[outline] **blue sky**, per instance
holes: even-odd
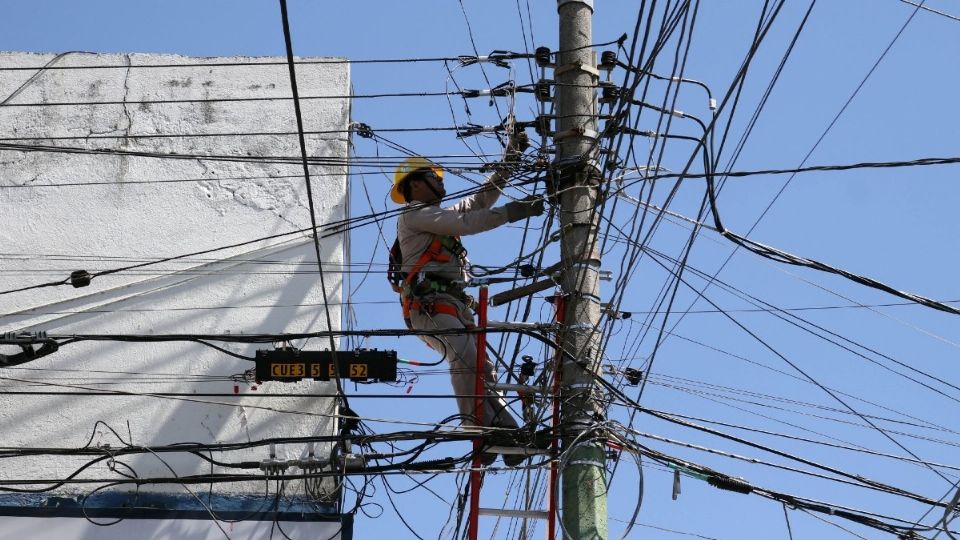
[[[878,420],[886,429],[926,437],[893,436],[926,461],[955,464],[957,433],[916,426],[927,421],[958,431],[956,389],[934,382],[950,399],[890,373],[888,357],[956,384],[957,317],[914,306],[804,310],[791,312],[868,348],[845,344],[875,364],[762,312],[714,285],[706,295],[770,345],[769,349],[700,301],[660,349],[642,403],[655,409],[902,455],[906,453],[878,432],[831,420],[862,423],[822,391],[774,370],[796,375],[771,348],[797,364],[819,382],[849,396],[848,403],[866,415],[895,417],[897,423]],[[958,237],[956,166],[803,173],[792,179],[749,238],[937,299],[957,300],[957,254],[950,244]],[[7,2],[0,24],[0,50],[25,51],[167,52],[196,56],[284,54],[278,4],[270,1],[190,2]],[[959,21],[920,10],[810,157],[808,165],[893,161],[957,155]],[[798,166],[916,8],[897,0],[819,1],[733,170],[788,169]],[[452,56],[474,53],[459,2],[313,2],[290,0],[293,40],[297,55],[358,59]],[[643,505],[631,538],[683,538],[652,526],[721,538],[787,538],[782,506],[769,500],[720,491],[692,478],[684,478],[682,496],[671,501],[672,475],[653,465],[643,472]],[[722,281],[783,309],[893,303],[900,300],[832,276],[771,262],[740,250],[719,276]],[[702,0],[685,74],[724,94],[739,67],[764,2]],[[645,439],[648,445],[777,490],[910,519],[919,517],[926,508],[913,502]],[[557,49],[555,2],[530,2],[509,0],[463,1],[479,54],[496,49],[520,51],[542,45]],[[724,429],[783,450],[939,499],[950,485],[926,469],[901,462],[754,433]],[[376,128],[446,126],[468,122],[498,124],[497,111],[482,100],[471,101],[468,120],[462,101],[433,98],[356,99],[352,117]],[[788,2],[751,67],[720,163],[726,165],[809,3]],[[636,266],[621,308],[636,314],[615,328],[607,353],[611,359],[638,357],[629,364],[639,368],[652,349],[653,336],[633,342],[668,275],[646,256]],[[356,94],[452,90],[453,82],[442,64],[357,64],[351,69]],[[729,180],[718,201],[727,228],[745,235],[783,186],[788,176],[756,176]],[[405,389],[370,387],[357,392],[395,392],[398,398],[362,400],[360,414],[375,417],[386,411],[420,421],[434,421],[454,412],[453,400],[402,400]],[[428,155],[500,152],[494,139],[462,142],[448,132],[384,134],[402,145]],[[393,299],[384,279],[376,274],[355,295],[359,328],[400,327],[400,311],[365,303]],[[438,536],[448,505],[420,489],[396,499],[406,520],[424,537]],[[640,416],[635,426],[640,431],[780,463],[785,460],[702,433]],[[610,490],[611,536],[620,534],[636,503],[640,480],[635,465],[625,456]],[[593,41],[604,42],[633,31],[640,2],[598,1]],[[465,241],[475,263],[508,263],[515,255],[520,229],[507,228]],[[384,508],[381,518],[357,517],[357,538],[408,536],[379,487],[370,500]],[[713,274],[734,246],[709,230],[696,240],[690,267]],[[351,179],[354,214],[370,212],[362,187],[369,189],[375,209],[384,209],[388,175],[371,174]],[[845,538],[851,535],[799,511],[789,512],[794,538]],[[385,262],[386,254],[374,227],[355,232],[353,261]],[[693,217],[704,191],[703,180],[685,180],[670,210]],[[651,246],[677,257],[689,232],[679,224],[663,223]],[[683,88],[676,108],[709,120],[702,90]],[[432,353],[413,339],[379,341],[372,345],[398,348],[402,356],[432,360]],[[445,375],[423,375],[411,392],[425,394],[449,392]],[[456,69],[452,78],[463,88],[487,87],[479,68]],[[669,145],[662,166],[680,170],[691,150],[679,142]],[[623,244],[610,243],[603,267],[623,276]],[[501,502],[509,475],[498,475],[484,492],[489,505]],[[533,98],[524,94],[515,107],[519,119],[532,119]],[[449,501],[456,488],[441,478],[428,485]],[[696,297],[682,286],[674,309],[682,312]],[[529,83],[528,65],[519,60],[511,74],[521,83]],[[508,80],[511,71],[486,66],[492,84]],[[624,224],[635,209],[623,202],[611,219]],[[379,149],[358,139],[355,154],[369,156]],[[692,125],[677,122],[675,133],[697,135]],[[926,2],[932,8],[958,11],[952,2]],[[540,301],[534,303],[533,318],[550,316]],[[665,53],[655,67],[669,73],[671,57]],[[614,406],[610,417],[625,421],[626,410]],[[863,537],[878,538],[883,534],[853,526]],[[670,185],[661,184],[653,200],[661,202]],[[636,149],[642,155],[650,143],[637,138]],[[393,223],[387,221],[383,232],[392,243]],[[654,84],[652,94],[662,99],[663,87]],[[695,274],[686,274],[691,283],[703,286]],[[615,292],[605,283],[605,299]]]

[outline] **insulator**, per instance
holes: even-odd
[[[535,129],[536,133],[542,137],[546,137],[550,135],[551,119],[548,115],[540,115],[536,117]]]
[[[601,93],[600,103],[614,103],[620,98],[621,92],[621,88],[613,86],[604,86]]]
[[[544,102],[549,102],[551,99],[551,90],[550,86],[552,81],[542,80],[537,82],[535,86],[535,94],[537,101]]]
[[[538,47],[535,51],[535,58],[537,65],[543,68],[551,66],[551,50],[547,47]]]
[[[601,68],[607,70],[611,70],[615,68],[617,64],[617,53],[614,51],[605,51],[601,53],[600,66]]]

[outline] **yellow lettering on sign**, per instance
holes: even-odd
[[[328,377],[333,379],[336,375],[336,367],[335,365],[332,361],[328,366]]]
[[[311,373],[310,377],[315,378],[320,378],[321,376],[321,365],[319,364],[311,364],[310,369],[310,373]]]
[[[305,365],[302,363],[276,363],[271,365],[271,376],[278,378],[296,378],[303,377],[305,372]]]
[[[368,364],[350,364],[350,378],[368,378]]]

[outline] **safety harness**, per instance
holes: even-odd
[[[463,290],[462,286],[458,285],[451,281],[422,271],[425,266],[432,262],[449,262],[452,256],[458,257],[462,262],[466,261],[466,251],[458,237],[435,235],[429,246],[419,257],[409,272],[402,272],[402,262],[403,258],[398,237],[390,251],[387,277],[394,291],[400,294],[403,316],[408,327],[410,327],[410,312],[415,310],[431,314],[445,314],[460,318],[460,313],[456,306],[434,299],[424,300],[425,296],[438,293],[443,293],[461,300],[469,305],[472,300]]]

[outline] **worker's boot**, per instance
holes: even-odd
[[[497,458],[497,454],[493,453],[481,452],[480,457],[480,463],[484,468],[489,467],[495,462]]]
[[[552,443],[556,436],[554,433],[552,428],[545,428],[533,431],[531,427],[531,431],[525,431],[526,441],[528,447],[536,449],[545,450],[550,449]]]
[[[529,456],[522,454],[505,453],[501,455],[505,465],[508,467],[517,467],[523,464],[527,460]],[[518,446],[517,449],[524,449]]]
[[[509,431],[496,431],[488,435],[485,442],[490,446],[495,446],[511,448],[516,448],[520,450],[527,448],[527,443],[528,435],[523,429],[514,429]],[[516,467],[522,464],[529,456],[522,453],[501,453],[504,463],[508,467]]]

